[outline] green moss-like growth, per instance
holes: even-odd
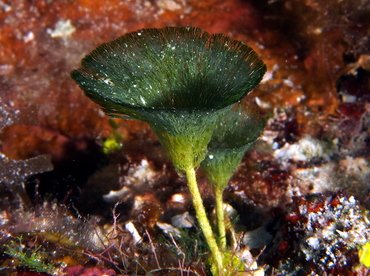
[[[10,256],[19,260],[19,266],[23,266],[26,267],[32,271],[36,271],[36,272],[53,274],[58,269],[51,264],[45,263],[44,259],[45,259],[39,251],[41,251],[41,246],[37,246],[31,250],[31,249],[26,250],[22,243],[21,244],[22,239],[20,236],[17,243],[13,239],[8,246],[7,244],[4,245],[5,249],[4,253]]]

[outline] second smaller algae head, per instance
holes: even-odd
[[[266,124],[266,120],[265,116],[261,116],[256,109],[244,102],[238,104],[223,116],[219,118],[210,141],[206,158],[202,161],[201,165],[207,176],[211,184],[215,196],[216,206],[216,211],[218,234],[218,241],[221,249],[225,250],[227,245],[226,240],[226,226],[223,205],[223,192],[232,176],[240,163],[245,153],[249,148],[259,137]]]
[[[242,159],[245,153],[256,140],[258,139],[266,125],[266,117],[261,115],[256,108],[245,102],[236,105],[223,116],[219,118],[208,146],[208,151],[205,158],[202,162],[202,167],[214,189],[225,189],[230,179],[236,170]]]

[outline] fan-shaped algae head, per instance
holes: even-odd
[[[84,58],[80,68],[72,72],[71,76],[84,91],[87,96],[100,105],[106,114],[111,116],[142,120],[150,124],[164,146],[178,170],[185,170],[184,160],[193,164],[190,166],[197,166],[203,159],[215,124],[219,115],[225,112],[258,84],[266,71],[266,67],[251,48],[239,41],[234,40],[221,34],[211,35],[201,29],[192,27],[167,27],[160,29],[145,29],[127,34],[113,41],[101,45]]]
[[[212,185],[223,190],[237,168],[245,153],[249,148],[258,138],[265,127],[267,118],[259,113],[256,108],[255,108],[245,102],[238,104],[219,119],[214,129],[212,137],[208,146],[208,151],[206,157],[202,163],[202,167],[206,174]]]

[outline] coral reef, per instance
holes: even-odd
[[[358,251],[367,241],[361,237],[355,242],[347,238],[361,228],[367,236],[366,211],[369,207],[369,102],[370,4],[368,0],[288,0],[282,1],[226,0],[197,1],[187,0],[124,1],[111,0],[103,1],[6,1],[0,1],[0,153],[0,216],[1,248],[22,236],[22,243],[29,253],[42,244],[42,261],[68,267],[83,267],[79,273],[113,269],[117,275],[173,274],[206,275],[207,269],[204,263],[202,241],[192,220],[194,214],[184,180],[177,176],[155,136],[145,123],[115,119],[113,124],[106,118],[96,105],[88,100],[69,77],[69,72],[78,66],[81,58],[101,44],[138,29],[171,26],[197,26],[211,33],[222,33],[250,45],[266,63],[267,71],[262,83],[252,94],[258,106],[271,116],[262,138],[246,154],[224,193],[227,208],[232,209],[235,233],[228,233],[228,239],[235,241],[237,252],[266,275],[283,274],[308,275],[316,274],[337,275],[367,275],[369,269],[359,264]],[[0,275],[32,275],[27,267],[17,267],[17,258],[1,253],[0,258]],[[96,237],[73,235],[79,228],[102,234],[106,239],[95,248],[95,243],[80,243],[83,249],[70,247],[77,239]],[[210,214],[214,206],[214,198],[209,183],[199,170],[200,191]],[[58,234],[64,222],[70,235],[65,240]],[[347,229],[329,219],[331,214],[346,223]],[[127,223],[133,234],[141,236],[142,243],[135,243],[134,235],[126,230]],[[119,147],[107,151],[110,139]],[[178,226],[190,226],[186,236]],[[187,238],[185,247],[175,233]],[[257,236],[262,238],[253,243],[249,239]],[[176,224],[180,216],[186,223]],[[320,246],[319,241],[327,245],[325,250]],[[317,222],[326,221],[328,225],[321,225]],[[163,246],[163,235],[168,246]],[[351,225],[353,218],[359,219]]]
[[[336,193],[325,193],[306,196],[293,197],[293,203],[286,217],[281,233],[274,242],[276,244],[279,258],[281,262],[278,266],[280,271],[280,275],[322,275],[326,273],[328,275],[356,275],[356,268],[355,264],[358,263],[358,258],[357,251],[360,246],[366,243],[370,236],[369,222],[365,211],[354,197],[346,195],[342,190]]]

